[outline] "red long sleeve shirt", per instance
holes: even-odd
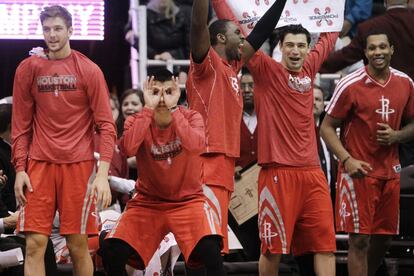
[[[181,201],[202,193],[201,182],[201,159],[200,155],[204,148],[205,142],[204,124],[201,116],[198,112],[181,108],[172,113],[172,123],[165,129],[161,129],[156,126],[153,117],[154,111],[145,107],[140,113],[133,114],[126,120],[124,128],[124,133],[121,139],[122,145],[128,156],[136,156],[137,160],[137,168],[140,173],[136,186],[138,193],[145,195],[150,198],[165,201]]]
[[[116,135],[109,102],[108,91],[104,77],[99,67],[82,54],[72,49],[70,54],[67,58],[56,60],[50,60],[36,56],[30,57],[21,62],[16,71],[14,80],[12,134],[13,161],[17,171],[25,170],[28,158],[56,163],[72,163],[89,160],[93,160],[94,144],[93,140],[94,130],[98,129],[101,135],[99,150],[102,161],[111,161]]]

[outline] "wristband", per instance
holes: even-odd
[[[352,157],[350,155],[347,157],[342,161],[341,161],[343,166],[345,166],[345,163]]]

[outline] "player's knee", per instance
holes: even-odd
[[[45,252],[48,241],[48,237],[44,235],[38,234],[27,234],[26,237],[26,255],[32,257],[36,257],[43,256]]]
[[[349,247],[359,251],[368,251],[370,240],[370,236],[368,235],[350,235],[349,238]]]
[[[84,256],[89,254],[87,236],[85,235],[72,235],[66,237],[67,245],[71,258],[76,260],[79,258],[83,258]]]

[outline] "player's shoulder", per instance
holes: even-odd
[[[191,109],[186,106],[182,105],[179,105],[179,110],[184,116],[184,117],[188,118],[191,117],[195,117],[200,116],[200,118],[202,118],[200,113],[198,111]]]
[[[393,76],[400,79],[400,81],[405,81],[411,83],[412,86],[413,84],[413,80],[405,73],[401,71],[394,68],[390,67],[390,71]]]
[[[338,83],[336,87],[337,91],[339,89],[344,89],[354,85],[358,85],[360,81],[365,79],[368,75],[367,75],[365,67],[363,67],[341,78]]]
[[[99,69],[98,65],[86,56],[80,52],[72,49],[72,54],[74,58],[78,60],[78,61],[83,63],[84,65],[92,67],[98,67]]]

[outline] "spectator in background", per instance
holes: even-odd
[[[16,212],[16,202],[14,190],[15,172],[14,168],[11,162],[11,126],[12,104],[0,104],[0,169],[7,178],[4,186],[0,187],[1,193],[0,215],[1,217],[8,216],[8,211]]]
[[[235,180],[242,178],[242,176],[239,172],[248,168],[257,163],[257,119],[254,107],[254,101],[253,94],[254,84],[252,75],[247,70],[243,70],[240,83],[243,97],[243,115],[241,123],[240,138],[240,157],[236,161],[236,173]],[[233,216],[229,212],[229,224],[242,245],[244,253],[245,253],[249,261],[257,261],[260,256],[260,244],[259,233],[257,225],[258,216],[256,215],[239,226]],[[237,180],[235,184],[235,189],[237,189]]]
[[[122,136],[124,123],[127,117],[137,112],[141,111],[144,105],[144,100],[143,95],[141,90],[133,89],[132,88],[124,91],[121,96],[120,101],[120,110],[119,115],[116,121],[118,136],[118,138]]]
[[[380,29],[389,35],[394,47],[394,51],[390,66],[407,74],[412,80],[414,77],[414,55],[410,54],[414,48],[414,11],[408,8],[407,0],[384,0],[387,9],[386,13],[361,23],[358,27],[357,33],[349,45],[330,55],[321,68],[320,73],[332,73],[340,70],[362,59],[367,63],[367,60],[364,53],[364,45],[367,34],[374,28]],[[414,163],[414,142],[408,142],[410,143],[400,144],[400,159],[402,168]]]
[[[356,28],[358,24],[368,19],[371,15],[373,5],[372,0],[346,0],[345,5],[345,13],[343,27],[340,34],[340,37],[349,36],[353,37],[355,34]]]
[[[189,59],[189,38],[191,14],[191,9],[188,5],[178,6],[176,5],[173,0],[150,0],[147,5],[147,30],[148,58],[158,60],[181,59]]]
[[[118,139],[122,136],[124,128],[124,123],[127,118],[132,115],[142,110],[145,103],[142,91],[137,89],[132,89],[132,88],[124,91],[120,99],[121,106],[120,110],[120,114],[116,123],[117,127]],[[134,156],[127,159],[128,171],[128,176],[120,176],[125,177],[129,179],[137,179],[138,173],[136,167],[136,160],[135,156]],[[122,153],[126,157],[125,153]],[[122,146],[121,149],[122,152]],[[121,205],[122,208],[122,202]]]
[[[334,198],[334,193],[332,193],[335,189],[336,178],[337,170],[337,162],[332,153],[330,152],[322,138],[319,135],[320,126],[325,115],[324,109],[325,107],[324,101],[325,95],[323,90],[319,87],[315,85],[313,90],[314,100],[314,104],[313,111],[316,129],[317,140],[318,148],[318,153],[322,170],[327,178],[328,183],[330,187],[331,193],[331,197]]]
[[[117,122],[118,116],[119,118],[120,110],[120,104],[118,98],[115,94],[110,94],[110,103],[111,107],[112,115],[114,122]]]

